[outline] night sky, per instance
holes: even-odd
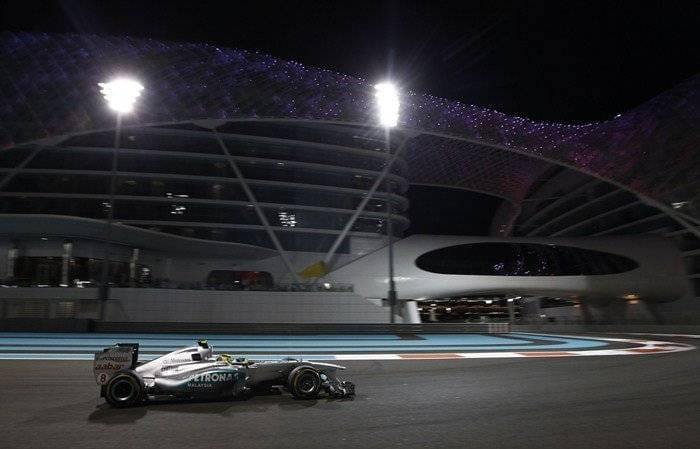
[[[700,18],[694,1],[502,1],[309,1],[160,1],[25,1],[3,0],[0,4],[1,29],[13,30],[127,35],[165,40],[202,42],[255,51],[372,80],[386,78],[388,73],[405,88],[542,120],[575,123],[604,120],[640,104],[700,71]],[[453,193],[456,203],[468,210],[481,210],[479,219],[449,220],[437,227],[421,217],[412,217],[415,232],[484,234],[489,220],[481,219],[492,213],[498,201],[468,193]],[[436,193],[432,190],[412,189],[413,210]]]

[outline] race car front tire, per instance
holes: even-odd
[[[322,381],[319,372],[310,366],[299,366],[291,371],[288,377],[288,389],[296,399],[313,399],[317,397],[322,387]]]
[[[145,396],[144,393],[145,388],[142,380],[138,374],[130,370],[124,370],[116,373],[108,382],[105,389],[105,399],[112,407],[121,408],[133,406],[143,402]]]

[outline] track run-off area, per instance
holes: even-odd
[[[691,344],[640,338],[623,338],[608,336],[572,336],[525,333],[490,334],[405,334],[265,335],[216,335],[85,333],[0,333],[0,360],[91,360],[95,352],[119,342],[140,344],[140,359],[147,360],[179,348],[193,345],[198,338],[206,338],[217,352],[243,356],[253,359],[272,359],[289,356],[300,357],[307,360],[413,360],[436,359],[487,358],[594,356],[613,356],[686,351],[694,349]]]
[[[41,334],[0,334],[0,428],[0,447],[10,449],[58,448],[83,449],[108,446],[131,448],[196,448],[303,449],[389,448],[482,449],[503,448],[532,449],[563,447],[570,449],[611,448],[697,448],[700,437],[696,419],[700,414],[700,352],[694,350],[695,336],[617,335],[564,336],[522,333],[497,334],[335,335],[288,335]],[[92,352],[118,342],[139,342],[143,360],[195,342],[199,338],[208,338],[216,351],[265,358],[288,355],[306,358],[336,359],[347,368],[341,376],[356,383],[357,393],[353,400],[339,399],[297,400],[287,393],[260,395],[245,399],[210,402],[154,402],[128,409],[112,409],[98,395],[99,390],[92,375]]]

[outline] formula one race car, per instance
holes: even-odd
[[[346,368],[329,363],[309,362],[291,358],[274,361],[253,361],[242,357],[234,358],[226,354],[215,355],[206,340],[199,340],[196,346],[180,349],[143,363],[138,362],[139,345],[135,343],[120,343],[96,353],[93,370],[96,382],[101,386],[101,394],[112,407],[129,407],[149,400],[168,399],[211,399],[240,398],[257,391],[269,391],[281,387],[289,391],[294,397],[302,399],[313,399],[324,393],[331,398],[353,397],[355,384],[337,379],[335,372]]]

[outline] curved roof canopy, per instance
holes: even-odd
[[[125,124],[151,124],[211,119],[222,120],[272,119],[325,121],[369,125],[377,123],[372,82],[255,53],[200,44],[164,42],[142,39],[80,35],[1,33],[0,38],[0,96],[0,149],[48,138],[114,127],[114,115],[104,106],[97,83],[124,73],[140,78],[146,88],[135,113],[125,118]],[[487,109],[411,92],[403,94],[399,129],[415,131],[405,154],[411,182],[467,188],[499,195],[517,205],[540,175],[554,162],[617,184],[665,207],[677,202],[697,201],[700,184],[700,76],[696,76],[634,110],[599,124],[569,125],[537,122]],[[686,218],[700,219],[697,206],[686,211]]]

